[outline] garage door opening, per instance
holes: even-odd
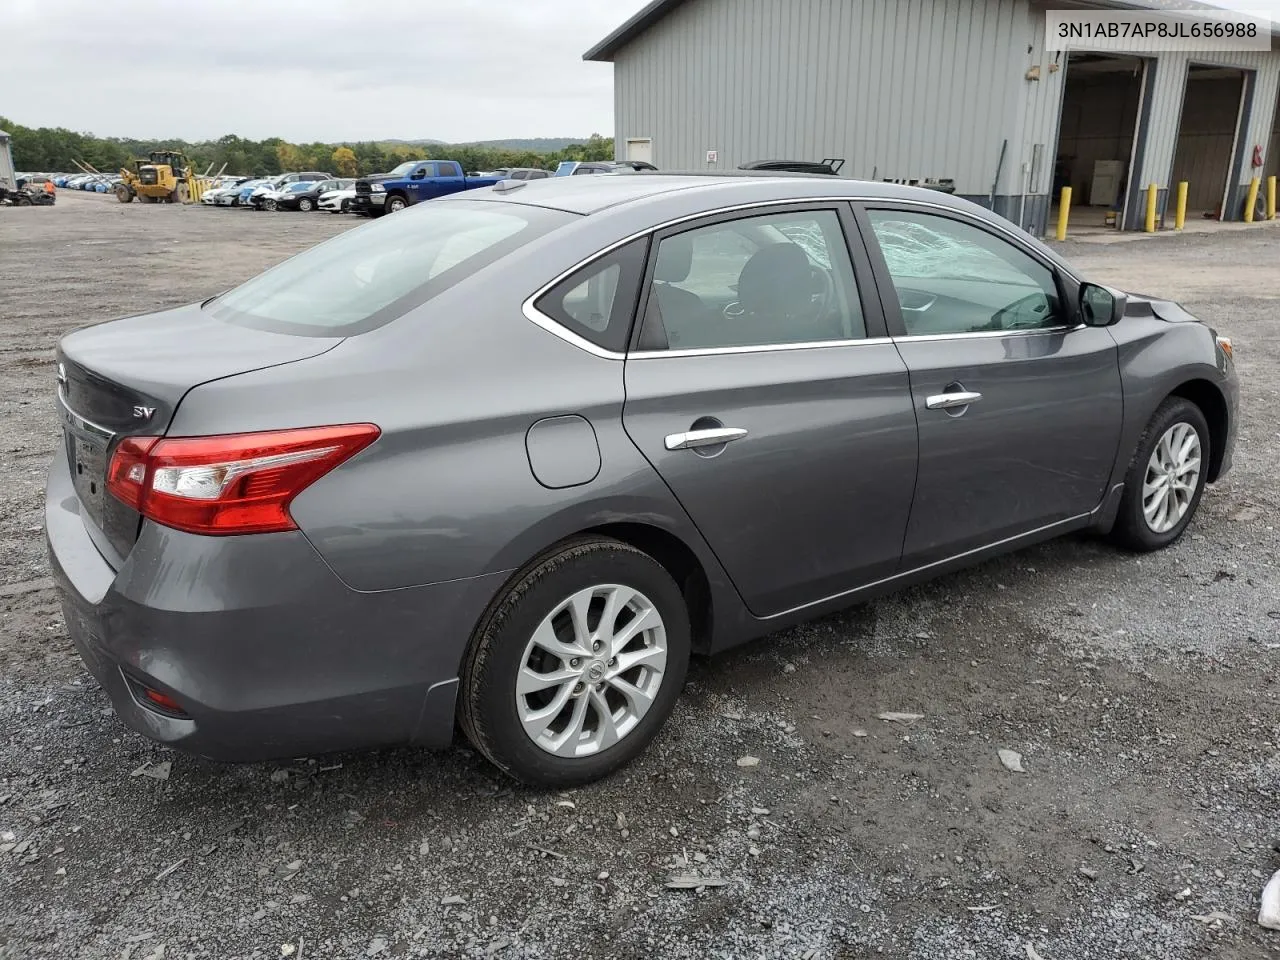
[[[1266,149],[1264,172],[1264,177],[1280,176],[1280,96],[1278,96],[1274,111],[1271,136]]]
[[[1071,228],[1120,228],[1136,156],[1147,66],[1143,58],[1075,52],[1068,55],[1055,161],[1053,200],[1057,204],[1064,186],[1072,187]],[[1051,219],[1056,223],[1056,209]]]
[[[1237,168],[1237,158],[1240,147],[1239,138],[1245,116],[1246,74],[1242,70],[1191,64],[1188,72],[1171,179],[1172,188],[1185,180],[1188,184],[1187,219],[1242,219],[1243,208],[1237,209],[1236,197],[1239,193],[1231,173]]]

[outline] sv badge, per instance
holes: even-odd
[[[155,413],[155,407],[138,405],[133,406],[133,417],[141,419],[148,419]]]

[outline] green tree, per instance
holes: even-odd
[[[331,156],[331,160],[334,172],[343,177],[354,177],[358,170],[358,161],[355,153],[348,147],[344,145],[335,149]]]

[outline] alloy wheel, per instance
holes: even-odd
[[[641,592],[621,584],[601,584],[577,591],[562,601],[542,620],[525,647],[515,687],[518,714],[525,733],[541,749],[558,757],[590,757],[615,745],[633,731],[651,707],[662,686],[668,655],[666,628],[654,603]]]
[[[1185,517],[1195,497],[1201,472],[1202,448],[1198,432],[1187,422],[1177,422],[1167,429],[1156,445],[1148,461],[1143,487],[1143,514],[1147,525],[1154,533],[1165,533],[1177,526]]]

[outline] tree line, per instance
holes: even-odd
[[[224,167],[227,174],[266,176],[301,170],[321,170],[348,177],[384,172],[405,161],[437,158],[458,160],[467,172],[504,167],[536,167],[552,169],[563,160],[610,160],[614,157],[613,140],[594,133],[587,141],[552,152],[513,150],[470,144],[441,144],[419,145],[371,142],[293,144],[276,137],[255,141],[229,134],[215,141],[143,140],[124,138],[104,138],[60,128],[29,128],[0,117],[0,129],[11,134],[15,168],[29,172],[75,172],[77,160],[103,172],[114,172],[155,150],[178,150],[188,155],[198,173],[211,166],[214,173]]]

